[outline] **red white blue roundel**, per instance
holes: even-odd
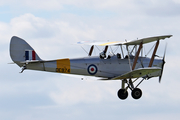
[[[91,66],[90,64],[87,70],[90,75],[95,75],[96,74],[98,69],[97,68],[95,65],[91,64]]]

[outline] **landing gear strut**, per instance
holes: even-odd
[[[141,98],[142,94],[142,93],[141,89],[137,88],[142,82],[145,78],[143,78],[138,84],[135,88],[133,83],[137,80],[137,79],[133,81],[132,81],[130,78],[128,83],[126,79],[124,80],[122,80],[122,84],[121,88],[117,93],[118,97],[122,100],[125,100],[128,96],[128,90],[127,92],[128,88],[133,92],[131,92],[131,96],[135,99],[137,99]],[[125,82],[127,85],[127,87],[125,87]]]

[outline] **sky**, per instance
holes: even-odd
[[[72,120],[87,119],[85,120],[100,119],[107,120],[112,119],[117,120],[121,119],[150,120],[169,119],[178,120],[180,116],[180,109],[179,72],[180,64],[177,63],[180,59],[179,47],[180,29],[180,0],[112,0],[51,0],[15,0],[0,0],[0,74],[0,120],[48,120],[52,119],[57,120],[61,119],[66,120]],[[107,40],[118,41],[133,40],[139,38],[157,36],[160,35],[173,35],[173,37],[160,42],[160,46],[158,50],[158,55],[162,56],[164,51],[165,44],[167,43],[166,62],[161,84],[158,83],[158,78],[153,78],[144,82],[139,86],[143,92],[141,99],[135,101],[131,96],[131,91],[129,91],[129,95],[127,99],[123,101],[117,97],[117,91],[120,89],[121,81],[98,81],[97,78],[87,77],[82,81],[80,76],[69,76],[61,74],[36,71],[26,70],[21,74],[19,73],[21,69],[15,64],[10,64],[12,61],[9,55],[9,43],[12,36],[18,36],[26,40],[36,51],[39,56],[43,59],[48,60],[64,58],[71,58],[87,56],[86,52],[80,46],[73,44],[79,41],[88,40]],[[88,50],[89,48],[84,47]]]

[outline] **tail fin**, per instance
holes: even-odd
[[[15,64],[16,63],[18,66],[22,67],[23,65],[22,61],[23,62],[25,61],[29,60],[27,61],[37,60],[41,60],[39,56],[36,53],[32,47],[24,40],[18,37],[14,36],[11,38],[10,45],[10,54],[11,58]]]

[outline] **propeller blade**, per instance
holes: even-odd
[[[165,61],[165,57],[167,46],[167,42],[166,44],[163,57],[162,62],[162,68],[161,73],[159,77],[159,84],[161,81],[162,75],[163,73],[164,65],[166,62]]]

